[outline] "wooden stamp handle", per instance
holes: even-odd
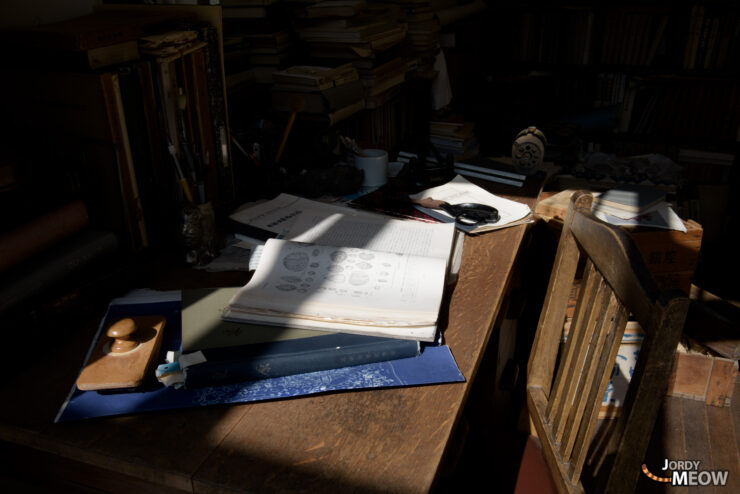
[[[130,351],[137,347],[139,344],[135,337],[135,333],[137,328],[134,320],[130,318],[124,318],[110,326],[106,333],[109,338],[114,338],[111,348],[111,353],[122,353]]]

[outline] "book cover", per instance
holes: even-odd
[[[640,212],[656,205],[665,200],[665,192],[658,189],[642,186],[623,185],[607,191],[600,195],[596,201],[595,210],[597,206],[605,206],[631,212]]]
[[[197,364],[188,366],[185,373],[185,385],[192,388],[278,377],[418,356],[420,352],[420,345],[417,341],[339,333],[237,323],[221,320],[221,313],[239,288],[216,288],[208,289],[182,290],[182,350],[199,351],[205,360]]]

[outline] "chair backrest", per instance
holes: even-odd
[[[527,385],[527,402],[530,416],[542,445],[544,455],[559,492],[634,492],[643,459],[666,388],[675,350],[680,337],[689,302],[681,293],[661,293],[627,231],[601,221],[591,213],[592,195],[577,191],[572,197],[562,231],[553,269],[528,364]],[[623,405],[616,420],[603,421],[597,435],[598,416],[627,322],[631,317],[641,325],[645,335]],[[567,305],[580,260],[583,271],[578,298],[565,345],[561,345]]]

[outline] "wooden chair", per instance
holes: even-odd
[[[592,195],[578,191],[573,195],[563,228],[548,289],[529,360],[526,391],[529,414],[541,444],[542,454],[559,493],[597,492],[624,493],[634,492],[653,427],[664,395],[676,348],[690,301],[681,293],[660,293],[629,235],[622,229],[602,222],[591,213]],[[630,316],[640,323],[645,335],[625,400],[617,419],[600,421],[598,416],[626,325]],[[566,308],[579,261],[582,256],[585,261],[580,291],[566,343],[561,347]]]

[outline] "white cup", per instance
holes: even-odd
[[[386,151],[379,149],[364,149],[354,156],[354,164],[356,168],[364,171],[364,178],[361,186],[380,186],[385,184],[387,180],[388,156]]]

